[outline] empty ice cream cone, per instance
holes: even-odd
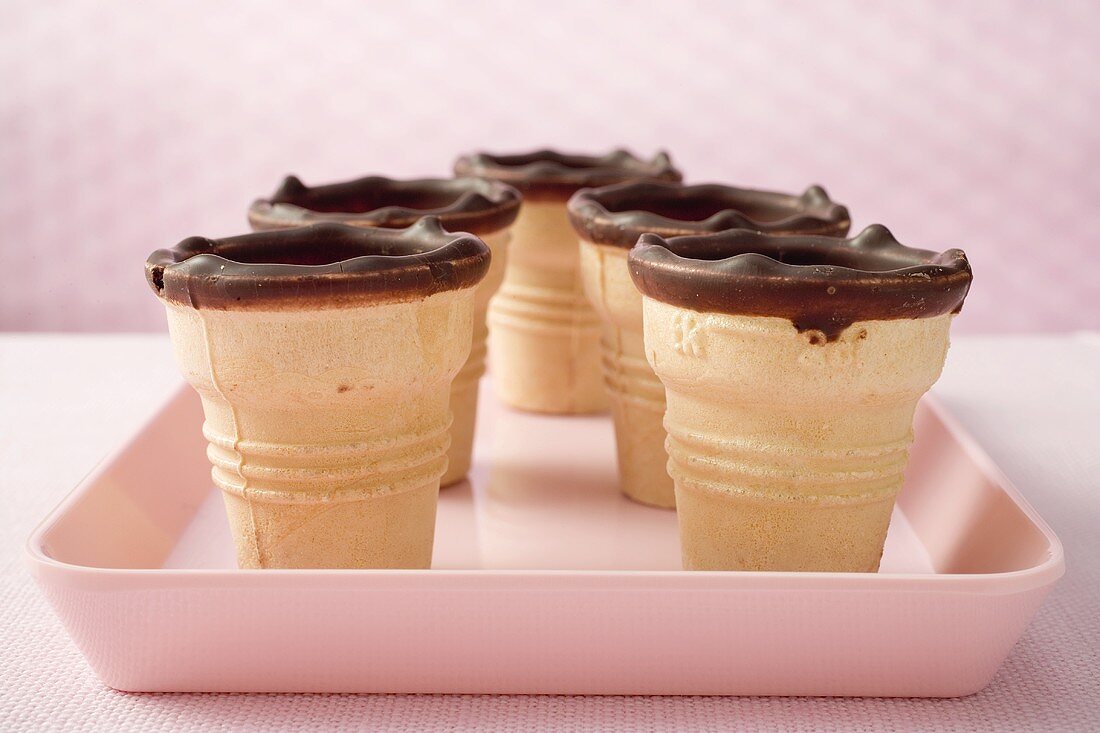
[[[970,287],[971,269],[961,249],[939,253],[901,246],[883,226],[872,226],[851,240],[826,237],[777,237],[741,230],[667,240],[647,233],[628,257],[634,282],[642,293],[646,357],[666,389],[669,472],[674,480],[684,568],[713,570],[877,571],[894,499],[902,483],[916,403],[940,375],[947,349],[949,325]]]
[[[626,255],[644,232],[670,236],[715,232],[737,227],[779,234],[823,234],[843,237],[849,226],[848,209],[832,202],[823,189],[815,185],[799,196],[711,184],[685,186],[672,183],[635,182],[579,191],[568,202],[569,219],[580,238],[581,269],[585,291],[602,324],[602,362],[614,419],[621,489],[627,496],[642,503],[669,508],[675,506],[674,484],[666,469],[664,417],[666,392],[647,361],[643,343],[642,298],[631,279]]]
[[[638,179],[679,181],[680,175],[663,152],[646,162],[621,149],[603,156],[570,155],[545,150],[519,155],[478,154],[461,158],[455,164],[456,174],[483,176],[513,185],[523,193],[524,202],[517,220],[503,284],[489,306],[493,382],[501,400],[510,406],[533,411],[563,414],[589,413],[607,408],[607,399],[600,375],[599,322],[584,294],[580,278],[577,244],[566,215],[566,200],[581,188]]]
[[[149,256],[146,277],[165,305],[175,354],[183,373],[202,398],[213,481],[223,492],[241,568],[422,568],[430,565],[438,485],[447,462],[450,384],[470,353],[475,288],[489,267],[490,250],[473,235],[447,233],[433,217],[401,230],[363,228],[326,224],[212,240],[194,237]]]
[[[503,281],[510,228],[520,210],[521,196],[513,187],[497,182],[475,178],[398,180],[377,176],[366,177],[337,184],[309,187],[293,176],[289,176],[271,198],[256,200],[247,213],[254,230],[267,230],[306,225],[319,222],[337,222],[355,226],[395,228],[407,227],[425,215],[436,216],[447,231],[473,233],[483,240],[493,254],[489,270],[476,289],[472,347],[469,357],[452,383],[450,403],[454,419],[451,429],[451,445],[448,451],[448,467],[440,485],[446,487],[464,479],[470,468],[480,378],[484,374],[487,336],[486,314],[489,300]]]

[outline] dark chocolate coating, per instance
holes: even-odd
[[[655,234],[644,234],[628,256],[632,279],[640,291],[648,297],[696,311],[788,318],[800,332],[819,331],[825,336],[820,342],[836,340],[847,327],[858,321],[924,318],[960,311],[973,276],[964,251],[954,248],[941,253],[904,246],[882,225],[872,225],[852,239],[817,236],[775,236],[737,229],[708,235],[676,237],[666,240]]]
[[[166,301],[201,309],[238,310],[267,310],[338,307],[374,302],[407,300],[476,285],[487,273],[491,257],[489,248],[473,234],[447,232],[435,217],[424,217],[406,229],[365,228],[331,223],[253,233],[220,239],[190,237],[172,248],[152,252],[146,263],[146,277],[153,290]]]
[[[254,229],[263,230],[325,222],[335,222],[358,226],[405,228],[424,216],[437,216],[446,229],[481,234],[493,233],[512,224],[518,214],[522,199],[518,191],[500,182],[476,178],[397,180],[379,176],[372,176],[334,184],[310,187],[294,176],[287,176],[277,191],[268,199],[258,199],[249,207],[248,218]]]
[[[847,208],[833,202],[821,186],[811,186],[801,196],[715,184],[680,185],[675,183],[631,182],[601,188],[581,190],[570,199],[567,206],[570,220],[574,228],[583,239],[597,244],[633,247],[643,233],[650,232],[665,237],[710,233],[736,228],[741,228],[773,234],[815,234],[844,237],[851,225]]]
[[[634,180],[661,180],[678,183],[682,178],[681,173],[673,166],[667,153],[662,151],[648,161],[640,159],[627,150],[618,149],[601,156],[566,154],[551,150],[545,149],[522,154],[504,155],[481,153],[460,157],[454,164],[454,174],[461,176],[477,176],[504,182],[520,190],[526,200],[565,201],[577,191],[583,188],[604,186]]]

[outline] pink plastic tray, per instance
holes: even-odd
[[[431,571],[237,571],[221,502],[209,479],[198,400],[186,387],[171,397],[130,441],[89,475],[29,538],[32,571],[76,643],[104,683],[118,689],[152,691],[355,691],[366,692],[959,696],[985,687],[1064,568],[1060,542],[979,448],[930,400],[919,410],[911,464],[878,574],[680,572],[675,515],[632,503],[617,493],[611,425],[606,417],[552,419],[499,408],[485,385],[472,480],[441,494],[434,565]]]

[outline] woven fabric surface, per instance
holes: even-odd
[[[94,463],[135,429],[157,401],[178,382],[167,339],[161,336],[0,336],[0,483],[5,495],[0,523],[0,731],[306,730],[483,731],[679,730],[820,731],[1080,731],[1100,729],[1100,557],[1095,536],[1100,517],[1100,456],[1095,447],[1100,428],[1100,334],[1057,337],[957,337],[936,392],[987,449],[1064,541],[1069,569],[989,687],[972,697],[957,700],[653,697],[132,694],[115,692],[100,685],[30,579],[22,558],[22,546],[35,524],[73,487]]]

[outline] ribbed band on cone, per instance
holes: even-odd
[[[490,303],[488,319],[491,335],[490,361],[498,396],[508,405],[522,409],[559,414],[588,413],[606,409],[607,401],[600,375],[599,332],[598,319],[585,298],[581,284],[576,240],[566,218],[564,202],[526,202],[515,224],[504,282]]]
[[[951,316],[856,323],[836,340],[824,344],[797,330],[787,319],[702,313],[645,298],[645,340],[651,364],[666,388],[669,471],[675,482],[684,566],[689,569],[876,571],[895,496],[902,483],[915,404],[940,374],[946,352]]]
[[[471,350],[469,357],[453,381],[451,391],[451,409],[454,414],[451,445],[448,451],[448,467],[441,480],[441,487],[451,486],[465,478],[471,467],[478,403],[479,381],[486,371],[487,344],[488,336],[487,314],[489,302],[503,281],[507,259],[507,253],[511,237],[510,228],[481,236],[493,254],[488,274],[476,287],[474,302],[474,315]]]
[[[202,397],[213,481],[222,489],[241,567],[426,567],[430,564],[438,483],[446,468],[452,418],[448,406],[451,383],[470,353],[474,289],[470,287],[438,293],[421,300],[309,311],[201,310],[168,304],[168,318],[174,349],[184,375]]]
[[[667,508],[675,507],[673,483],[666,470],[665,433],[662,422],[665,410],[665,390],[646,359],[642,330],[642,299],[630,278],[626,249],[594,244],[581,239],[580,246],[582,275],[586,294],[600,320],[601,328],[601,360],[605,383],[612,406],[621,490],[628,497],[644,504]]]

